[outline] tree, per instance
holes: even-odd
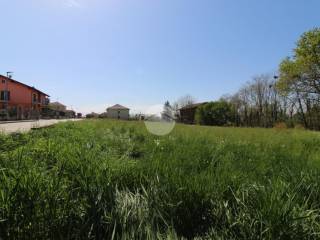
[[[316,28],[303,34],[298,42],[295,51],[294,49],[295,57],[294,55],[295,61],[302,73],[302,80],[305,86],[310,93],[315,93],[320,94],[320,28]]]
[[[189,105],[191,105],[195,103],[196,101],[194,97],[188,94],[181,97],[180,97],[173,103],[172,108],[174,116],[175,119],[178,120],[180,119],[180,113],[179,109],[180,109]]]
[[[178,104],[179,108],[181,108],[195,103],[196,100],[195,99],[193,96],[186,94],[188,95],[185,95],[179,98],[178,99],[176,102]]]
[[[281,62],[279,67],[280,77],[278,82],[278,86],[280,90],[289,93],[292,91],[301,93],[312,94],[320,95],[320,28],[315,29],[310,31],[303,34],[297,44],[297,46],[294,50],[294,54],[292,57],[288,57]]]
[[[229,124],[234,120],[232,112],[232,107],[228,102],[221,100],[222,101],[211,102],[201,106],[197,109],[196,116],[196,121],[198,124],[205,125],[211,125],[222,126],[228,124]]]
[[[161,116],[162,120],[169,121],[175,120],[174,119],[174,115],[172,107],[169,102],[170,101],[166,101],[163,108],[163,113],[162,111]]]
[[[308,126],[307,120],[305,116],[303,103],[302,101],[303,93],[306,94],[308,93],[306,89],[305,82],[301,79],[303,79],[303,73],[300,63],[299,65],[296,61],[289,58],[285,58],[281,63],[279,69],[280,77],[277,83],[277,87],[282,95],[284,95],[291,100],[292,104],[293,103],[297,102],[299,107],[298,108],[303,122],[305,127],[309,127]]]
[[[280,92],[289,98],[292,103],[293,107],[297,102],[298,112],[301,117],[303,123],[306,128],[320,129],[319,118],[320,120],[320,113],[314,109],[319,109],[320,95],[320,28],[316,28],[303,34],[299,40],[297,46],[294,50],[294,55],[283,60],[281,63],[279,68],[280,76],[277,86]]]
[[[235,123],[236,126],[265,127],[272,127],[275,123],[284,118],[284,112],[286,108],[286,103],[283,97],[278,94],[278,91],[275,86],[275,79],[269,74],[254,76],[253,80],[247,83],[237,92],[233,95],[224,99],[232,105],[232,111]]]

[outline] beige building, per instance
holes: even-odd
[[[121,105],[117,104],[111,107],[107,108],[107,114],[108,118],[119,119],[124,120],[128,120],[129,118],[129,113],[130,109]]]
[[[53,102],[49,104],[49,108],[53,110],[58,111],[65,112],[67,108],[67,107],[59,102]]]

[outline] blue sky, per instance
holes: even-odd
[[[234,92],[255,75],[275,72],[280,61],[286,56],[291,54],[296,41],[303,32],[320,25],[320,1],[314,0],[174,0],[0,0],[1,18],[0,24],[1,34],[1,41],[0,73],[4,75],[6,71],[14,71],[14,78],[18,80],[34,86],[48,93],[53,101],[58,100],[78,111],[88,112],[93,111],[103,111],[108,105],[119,103],[130,107],[137,111],[144,111],[150,106],[158,106],[168,99],[172,101],[185,94],[191,94],[199,101],[217,100],[221,95]]]

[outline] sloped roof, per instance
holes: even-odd
[[[43,92],[38,89],[36,89],[36,88],[23,83],[18,81],[11,78],[5,77],[7,76],[0,75],[1,78],[4,78],[11,81],[22,85],[29,88],[34,90],[40,93],[46,95],[44,96],[50,97],[49,95]]]
[[[130,110],[130,109],[119,104],[115,104],[117,105],[112,106],[106,109],[109,110],[113,110],[111,109],[116,110]]]
[[[67,106],[57,101],[55,102],[51,102],[50,105],[56,105],[57,107],[57,105],[65,107]]]
[[[180,108],[180,110],[190,109],[199,107],[200,106],[209,103],[207,102],[203,102],[201,103],[197,103],[188,105],[184,107]]]

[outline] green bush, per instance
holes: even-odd
[[[234,121],[232,111],[232,109],[231,104],[225,101],[217,101],[215,102],[211,102],[201,106],[197,109],[195,119],[197,124],[205,125],[209,125],[222,126],[229,124]]]

